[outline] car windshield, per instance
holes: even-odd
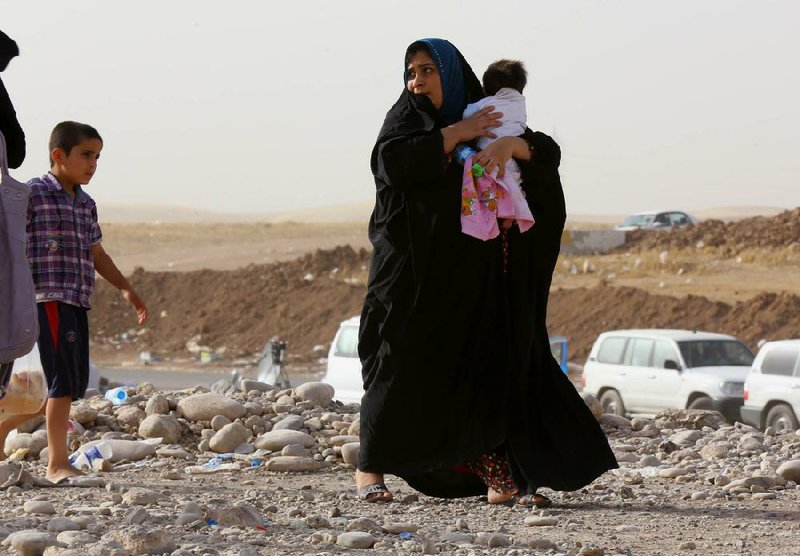
[[[630,216],[623,221],[622,226],[644,226],[649,224],[654,220],[654,215],[650,214],[638,214]]]
[[[678,342],[681,353],[688,368],[714,366],[751,366],[754,356],[744,344],[735,340],[700,340],[698,341],[690,341]]]

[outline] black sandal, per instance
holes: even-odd
[[[358,499],[364,501],[372,503],[381,502],[389,502],[393,501],[393,494],[389,490],[384,483],[380,482],[369,485],[365,487],[356,489]]]

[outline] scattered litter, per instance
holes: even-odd
[[[121,405],[125,404],[128,398],[128,395],[125,387],[117,387],[107,391],[105,394],[105,398],[110,401],[115,405]]]

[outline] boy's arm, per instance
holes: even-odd
[[[147,308],[142,300],[134,290],[128,281],[119,270],[111,258],[104,249],[101,243],[97,243],[91,247],[94,263],[95,270],[105,279],[118,289],[126,300],[131,303],[136,311],[139,325],[144,323],[148,316]]]

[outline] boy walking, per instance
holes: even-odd
[[[48,384],[48,400],[38,414],[45,412],[49,455],[47,479],[57,482],[82,473],[70,465],[66,441],[71,403],[85,394],[89,373],[89,340],[87,314],[95,281],[95,271],[121,291],[123,297],[133,305],[140,325],[147,319],[147,310],[143,302],[103,248],[95,201],[81,188],[93,177],[103,145],[102,139],[96,129],[86,124],[67,121],[58,124],[52,132],[49,145],[51,170],[41,178],[35,178],[27,182],[31,189],[27,221],[28,256],[34,279],[40,326],[39,347],[42,363]],[[0,425],[0,449],[9,431],[34,415],[12,417]]]

